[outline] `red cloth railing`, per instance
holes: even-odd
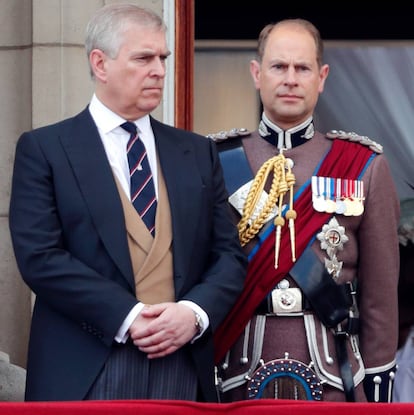
[[[235,415],[360,415],[414,415],[414,403],[346,403],[263,399],[261,400],[250,400],[224,404],[200,403],[185,401],[163,400],[131,400],[109,401],[39,402],[6,402],[0,403],[0,415],[7,415],[139,415],[214,415],[218,414]]]

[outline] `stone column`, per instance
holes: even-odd
[[[21,366],[25,366],[31,307],[31,294],[18,273],[11,246],[8,224],[8,215],[11,178],[15,144],[18,136],[25,130],[31,128],[32,124],[32,1],[26,0],[2,0],[0,18],[0,86],[1,96],[0,129],[2,133],[0,137],[0,350],[9,355],[11,363]]]

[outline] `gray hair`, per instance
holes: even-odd
[[[110,4],[99,9],[92,17],[86,26],[85,47],[88,59],[92,50],[97,49],[101,50],[112,59],[116,58],[122,45],[123,37],[124,32],[129,28],[131,24],[137,24],[143,26],[153,27],[162,31],[167,31],[166,25],[162,18],[152,10],[131,4]],[[90,66],[91,77],[95,77],[92,70]]]

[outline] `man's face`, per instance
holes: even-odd
[[[313,37],[301,27],[287,25],[276,28],[270,33],[265,47],[264,54],[261,64],[256,61],[251,62],[251,73],[256,87],[260,93],[265,112],[269,119],[282,128],[287,129],[299,124],[312,115],[318,99],[319,94],[323,91],[324,83],[329,71],[328,65],[324,65],[320,68],[318,67],[316,46]]]
[[[166,71],[165,61],[170,52],[167,47],[164,32],[150,27],[131,25],[124,34],[121,48],[117,56],[113,59],[103,53],[101,69],[97,76],[97,95],[105,105],[118,114],[127,119],[136,119],[153,111],[161,102]]]

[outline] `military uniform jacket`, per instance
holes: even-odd
[[[336,255],[343,264],[337,283],[352,281],[357,290],[356,300],[359,313],[359,335],[348,343],[348,352],[353,370],[357,401],[367,400],[361,385],[365,375],[383,371],[394,366],[398,335],[397,290],[399,269],[397,228],[399,215],[399,204],[388,163],[382,154],[377,154],[362,176],[364,195],[364,211],[359,216],[348,216],[337,213],[333,215],[339,226],[343,227],[347,240]],[[324,384],[324,400],[345,400],[337,362],[332,331],[325,328],[312,311],[305,311],[305,316],[267,316],[265,324],[262,349],[260,357],[264,362],[283,358],[287,355],[291,358],[312,365]],[[332,139],[316,131],[313,138],[300,145],[284,151],[284,156],[294,161],[293,171],[296,180],[294,188],[296,192],[310,178],[318,165],[332,145]],[[242,139],[243,147],[254,175],[265,161],[279,153],[277,148],[262,138],[257,131]],[[251,356],[247,357],[248,363],[240,363],[246,360],[245,330],[219,367],[223,382],[244,372],[251,361]],[[224,402],[247,398],[247,387],[246,383],[224,393]],[[327,251],[321,245],[321,241],[316,238],[311,247],[322,263],[328,258]],[[248,355],[252,351],[256,317],[252,318],[249,329]],[[294,280],[287,275],[290,287],[297,287]],[[247,253],[251,248],[251,243],[245,246]],[[235,213],[235,220],[240,221],[240,215]],[[258,283],[261,275],[257,275]]]

